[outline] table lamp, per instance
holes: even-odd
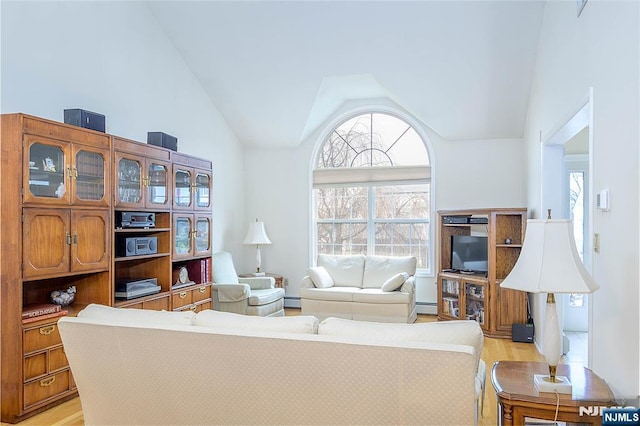
[[[270,240],[266,234],[264,226],[264,222],[260,222],[257,218],[256,221],[251,223],[247,234],[243,242],[244,244],[251,245],[256,245],[256,272],[251,275],[258,276],[263,276],[266,274],[260,271],[261,264],[261,260],[260,245],[271,244]]]
[[[549,366],[549,375],[533,375],[537,389],[542,392],[572,393],[571,384],[566,376],[556,376],[556,368],[562,355],[562,336],[557,314],[554,293],[590,293],[598,289],[598,285],[588,273],[579,256],[574,239],[572,223],[569,219],[551,219],[550,209],[547,219],[528,219],[527,224],[526,235],[520,256],[512,270],[499,286],[501,287],[533,293],[547,293],[546,312],[543,326],[542,351]]]

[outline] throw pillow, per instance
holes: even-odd
[[[394,275],[385,281],[380,289],[384,292],[391,292],[396,290],[401,287],[404,283],[409,277],[409,273],[404,272],[398,273]]]
[[[332,278],[324,267],[320,266],[316,267],[312,267],[308,269],[308,274],[316,288],[328,288],[333,287],[334,283]]]

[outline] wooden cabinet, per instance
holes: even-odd
[[[105,210],[77,210],[25,208],[23,212],[23,277],[26,279],[57,274],[96,271],[109,269],[110,264],[110,251],[109,213]]]
[[[32,131],[39,131],[60,138],[56,139],[38,134],[23,134],[24,153],[22,161],[25,172],[23,176],[23,202],[27,204],[68,205],[81,206],[108,207],[109,169],[109,138],[101,135],[82,135],[73,129],[59,128],[46,132],[43,122],[25,117],[25,127],[30,127]],[[83,142],[74,142],[74,137]]]
[[[209,255],[211,254],[211,220],[210,216],[201,214],[177,213],[173,213],[173,258],[177,260]]]
[[[47,402],[50,398],[57,399],[65,395],[72,395],[75,391],[75,384],[72,378],[67,359],[64,352],[56,321],[49,321],[23,327],[23,354],[24,396],[23,405],[24,411]]]
[[[22,319],[22,312],[28,305],[48,303],[51,291],[76,286],[75,302],[63,310],[65,315],[75,315],[90,303],[126,308],[162,310],[193,310],[212,309],[211,270],[212,214],[211,210],[212,166],[210,161],[107,134],[22,114],[5,114],[1,116],[0,173],[0,234],[2,238],[2,255],[0,259],[0,336],[1,422],[16,423],[78,394],[57,329],[56,318]],[[155,278],[161,290],[157,293],[127,300],[115,299],[116,282]],[[138,212],[156,217],[152,227],[124,227],[115,220],[124,212]],[[194,284],[175,286],[174,271],[183,265],[193,270]],[[139,243],[153,240],[153,250],[130,252],[122,248],[129,242]]]
[[[115,208],[145,209],[158,210],[167,210],[171,208],[171,165],[169,161],[169,151],[160,148],[131,141],[120,138],[114,138],[114,161],[115,173],[114,204]]]
[[[111,304],[111,190],[110,186],[111,136],[101,133],[22,114],[10,114],[1,116],[0,177],[2,188],[0,195],[0,233],[2,237],[2,255],[0,259],[0,334],[3,340],[0,346],[1,374],[1,421],[15,423],[77,394],[57,330],[56,318],[42,318],[32,322],[22,320],[22,310],[29,305],[48,303],[51,291],[75,286],[77,290],[75,302],[65,310],[68,315],[73,315],[89,303]]]
[[[206,283],[204,284],[199,284],[178,289],[173,292],[172,300],[173,310],[183,311],[184,310],[191,310],[195,312],[198,312],[204,309],[212,309],[212,283]]]
[[[211,211],[211,205],[212,173],[207,161],[177,153],[172,153],[174,190],[173,203],[173,208],[177,210]]]
[[[486,209],[455,211],[440,211],[438,217],[439,242],[438,303],[438,318],[442,320],[465,319],[478,321],[487,336],[511,338],[512,323],[522,323],[526,321],[526,293],[518,291],[500,288],[500,284],[512,269],[519,256],[524,238],[527,209]],[[474,236],[486,239],[485,268],[480,272],[461,270],[452,254],[452,242],[456,236]]]

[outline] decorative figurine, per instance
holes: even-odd
[[[65,307],[69,305],[74,301],[76,290],[76,286],[71,286],[65,290],[55,290],[50,293],[50,299],[52,303]]]

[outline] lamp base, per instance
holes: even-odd
[[[256,277],[261,277],[265,276],[265,272],[255,272],[250,274],[253,276]]]
[[[572,386],[570,382],[566,376],[555,376],[555,382],[550,382],[550,375],[546,375],[534,374],[534,382],[539,392],[547,392],[565,394],[572,394]]]

